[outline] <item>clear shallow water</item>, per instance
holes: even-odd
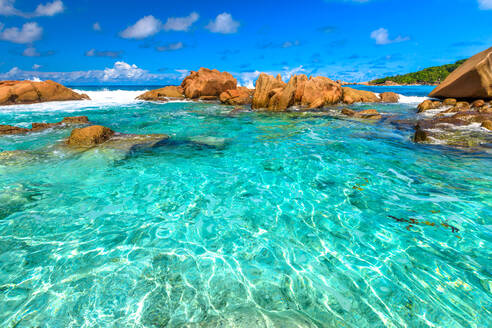
[[[492,277],[491,269],[492,157],[486,153],[412,144],[410,131],[399,131],[389,124],[376,124],[303,114],[229,113],[232,108],[210,104],[179,103],[159,104],[133,102],[130,94],[120,93],[116,99],[100,94],[95,102],[51,104],[0,108],[0,123],[23,125],[37,121],[55,122],[65,116],[86,115],[94,122],[124,133],[169,133],[172,140],[151,149],[133,149],[129,151],[95,149],[77,154],[58,145],[71,130],[52,130],[25,136],[0,137],[0,150],[30,150],[0,162],[0,323],[7,327],[405,327],[486,327],[491,325]],[[415,111],[415,104],[378,105],[380,111],[404,117]],[[406,220],[417,219],[419,224],[400,222],[388,216]],[[458,228],[457,233],[441,223]]]

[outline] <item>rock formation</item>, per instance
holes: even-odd
[[[66,141],[67,145],[78,147],[92,147],[102,143],[106,141],[114,135],[114,131],[106,127],[99,125],[94,125],[86,127],[72,130],[72,131],[69,137]]]
[[[79,116],[75,117],[65,117],[62,121],[55,123],[32,123],[32,127],[30,129],[18,127],[7,125],[0,125],[0,135],[15,134],[22,134],[30,132],[38,132],[46,129],[55,127],[60,126],[74,124],[85,124],[89,123],[87,116]]]
[[[492,47],[472,57],[455,70],[440,84],[429,94],[430,97],[439,98],[491,99],[492,98]]]
[[[252,100],[252,96],[255,90],[251,90],[245,87],[239,87],[236,89],[227,90],[221,93],[219,98],[222,103],[229,105],[246,105],[251,104]]]
[[[4,81],[0,82],[0,105],[28,104],[35,103],[53,101],[82,100],[89,100],[88,96],[84,94],[79,94],[68,88],[67,88],[60,84],[49,80],[41,82],[23,81]]]
[[[256,83],[256,87],[252,105],[252,109],[266,109],[272,111],[283,111],[292,106],[299,106],[313,109],[338,103],[342,96],[342,89],[339,84],[325,77],[312,77],[308,79],[306,75],[296,75],[291,77],[288,84],[282,81],[279,75],[275,78],[269,74],[261,73]]]
[[[237,81],[229,72],[220,72],[216,69],[212,70],[205,68],[201,68],[197,71],[191,71],[189,75],[182,81],[181,86],[183,88],[185,96],[190,99],[204,99],[209,100],[214,99],[218,99],[221,93],[225,91],[237,88]]]
[[[148,91],[144,93],[136,98],[137,100],[156,101],[164,101],[180,99],[184,99],[184,89],[180,86],[167,86],[162,88]]]
[[[397,94],[393,92],[384,92],[379,95],[379,98],[380,96],[382,102],[387,103],[398,103],[400,96]]]
[[[382,118],[381,114],[375,109],[370,109],[358,111],[355,111],[347,108],[343,108],[341,113],[344,115],[355,118],[378,120]]]
[[[358,102],[379,102],[382,100],[374,93],[369,91],[359,90],[347,87],[343,87],[343,97],[342,101],[346,104],[352,104]]]

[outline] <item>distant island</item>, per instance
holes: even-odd
[[[412,73],[381,78],[370,81],[369,84],[374,85],[397,85],[419,84],[434,85],[438,84],[448,77],[448,75],[456,69],[468,59],[463,59],[451,64],[431,67]]]

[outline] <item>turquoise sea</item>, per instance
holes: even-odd
[[[91,121],[124,133],[167,133],[171,138],[150,148],[134,147],[123,151],[99,148],[77,153],[61,145],[71,129],[54,129],[32,134],[0,137],[0,151],[25,150],[0,159],[0,327],[437,327],[492,327],[492,154],[486,149],[460,149],[437,145],[422,145],[411,142],[413,130],[396,126],[387,120],[377,123],[309,113],[230,112],[234,108],[215,104],[183,102],[160,104],[133,101],[146,87],[119,87],[77,87],[88,92],[93,101],[0,107],[0,123],[29,127],[31,122],[56,122],[67,116],[87,115]],[[414,117],[417,105],[428,92],[429,87],[388,87],[375,90],[393,90],[405,96],[400,104],[379,104],[375,108],[393,118]],[[374,108],[374,105],[354,105],[358,108]]]

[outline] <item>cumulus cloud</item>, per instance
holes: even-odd
[[[156,47],[156,50],[161,52],[170,51],[175,51],[183,48],[184,46],[182,42],[177,42],[175,43],[170,43],[166,45]]]
[[[121,56],[123,52],[121,51],[99,51],[95,49],[90,49],[90,50],[85,52],[85,56],[90,57],[104,57],[117,58]]]
[[[170,17],[166,22],[162,28],[166,31],[188,31],[192,24],[196,22],[199,18],[199,17],[198,13],[194,12],[191,13],[191,14],[185,17]]]
[[[15,8],[15,0],[0,0],[0,15],[11,16],[18,16],[26,18],[38,17],[47,16],[53,16],[64,11],[64,5],[61,0],[57,0],[43,4],[39,4],[33,12],[24,12],[19,10]]]
[[[478,0],[479,5],[480,9],[485,10],[492,10],[492,0]]]
[[[0,23],[0,40],[2,40],[20,44],[26,44],[31,43],[40,39],[42,35],[43,29],[35,21],[30,23],[25,23],[20,29],[17,27],[13,27],[4,29],[4,25]]]
[[[154,74],[135,65],[120,61],[117,61],[114,66],[103,70],[74,71],[68,72],[44,72],[37,70],[41,67],[33,67],[33,71],[25,71],[15,67],[4,73],[0,73],[0,80],[6,80],[17,79],[21,80],[32,79],[35,77],[45,80],[51,79],[62,83],[77,82],[130,82],[161,81],[165,83],[175,83],[183,78],[183,74],[180,69],[169,73]]]
[[[95,22],[92,26],[92,29],[95,31],[101,31],[102,29],[99,22]]]
[[[230,34],[235,33],[236,33],[238,28],[241,24],[239,22],[234,20],[230,14],[225,12],[223,13],[218,15],[215,19],[215,20],[210,21],[206,28],[210,31],[214,33]]]
[[[405,37],[399,36],[392,40],[389,37],[389,33],[387,29],[383,28],[380,28],[376,30],[372,32],[371,31],[370,37],[376,41],[376,44],[380,45],[384,45],[393,43],[397,43],[406,41],[410,39],[409,37]]]
[[[143,39],[148,37],[154,35],[160,31],[162,27],[162,22],[151,15],[142,18],[135,23],[135,24],[128,27],[120,33],[120,37],[128,39]]]

